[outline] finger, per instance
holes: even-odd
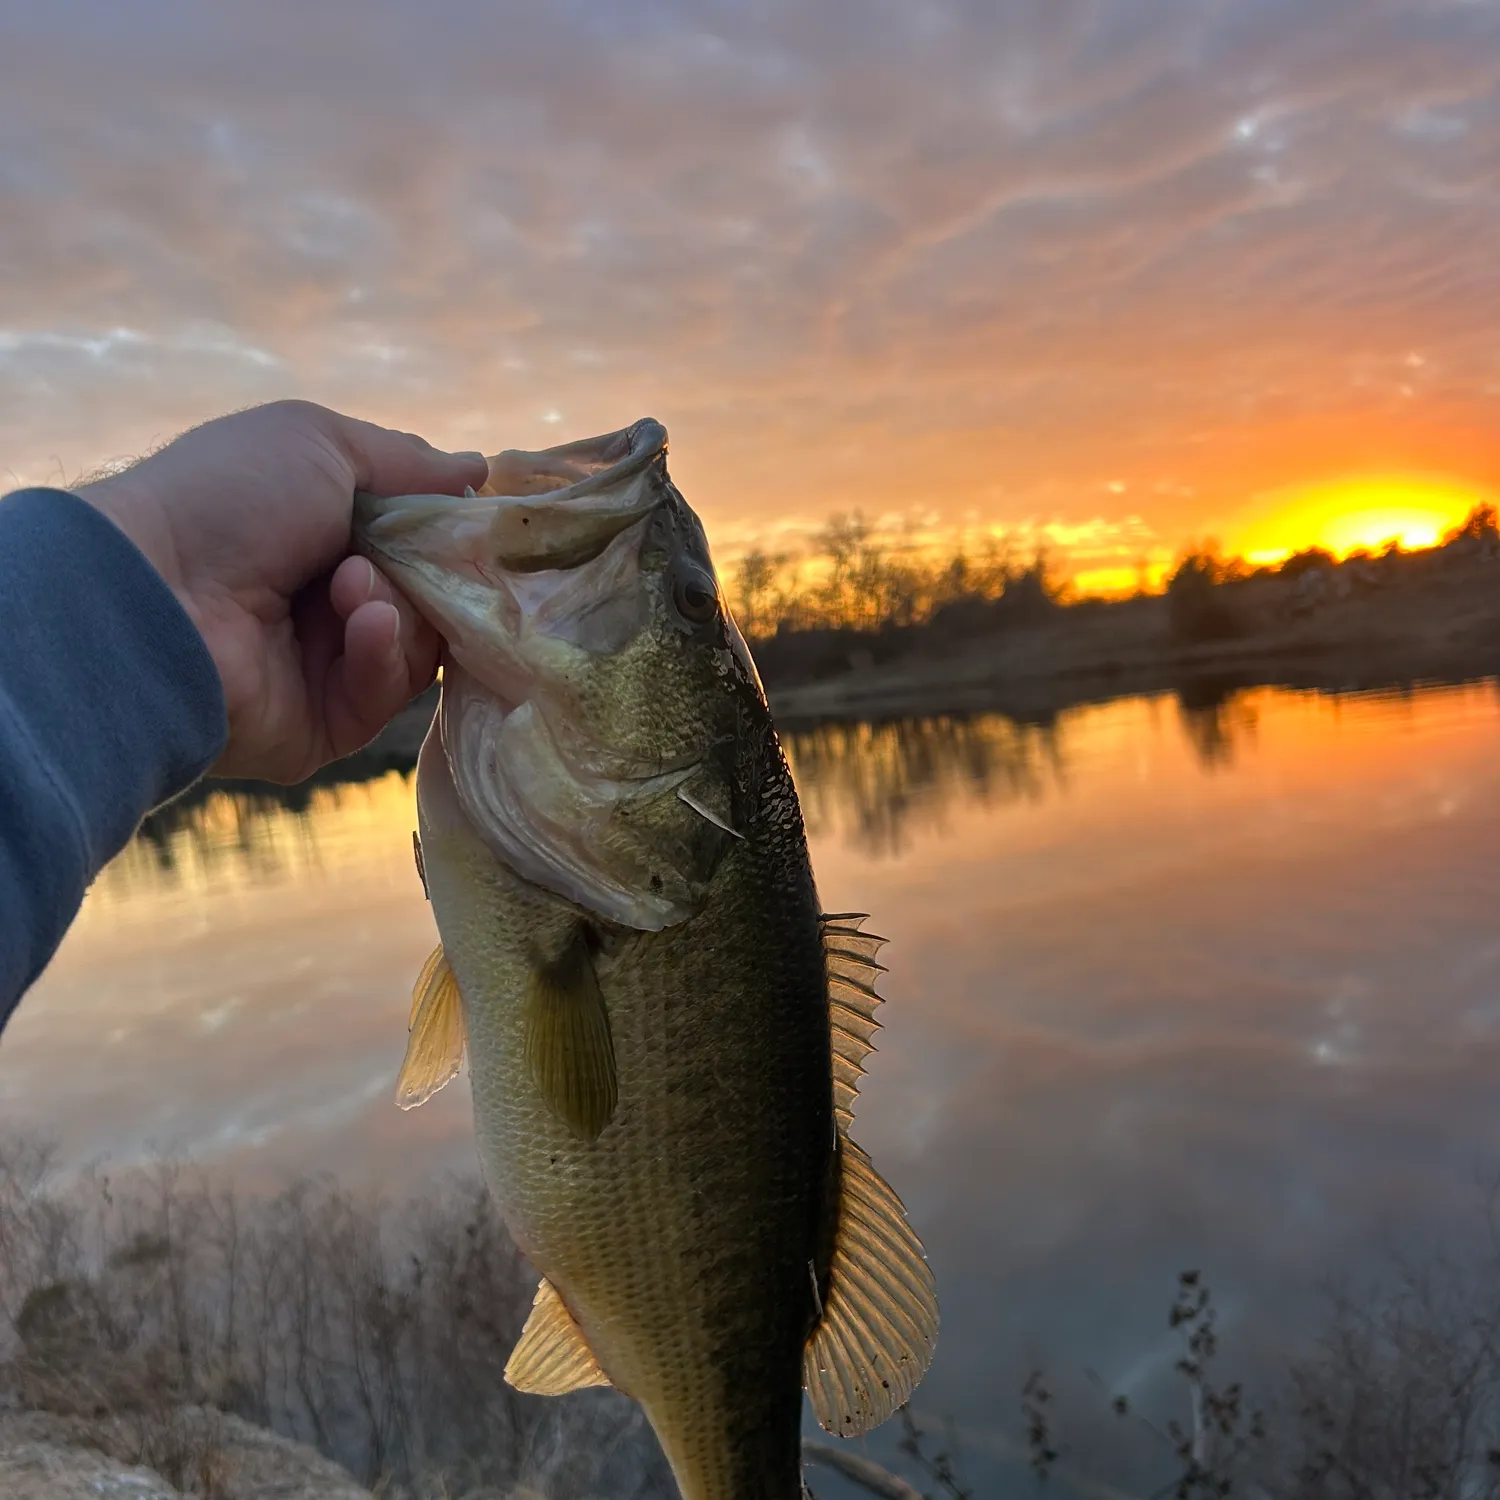
[[[394,590],[384,576],[365,557],[349,556],[340,563],[330,581],[329,593],[332,604],[340,619],[345,621],[362,605],[375,599],[394,604]]]
[[[325,574],[300,592],[292,604],[304,698],[304,708],[311,736],[316,740],[325,737],[318,710],[326,698],[328,680],[343,652],[346,622],[333,603],[331,581]]]
[[[436,449],[419,437],[330,412],[331,432],[354,469],[354,487],[379,495],[423,493],[461,493],[466,485],[481,486],[488,476],[488,465],[483,455],[476,452],[451,454]]]
[[[347,621],[361,606],[371,602],[390,603],[398,612],[401,649],[407,663],[408,674],[416,685],[413,691],[420,691],[434,676],[441,643],[436,633],[406,595],[395,586],[385,574],[366,559],[351,556],[334,572],[329,591],[333,606],[340,618]]]
[[[348,754],[371,741],[397,712],[432,681],[436,670],[438,650],[435,634],[412,610],[377,598],[361,604],[345,621],[343,655],[332,665],[326,684],[324,712],[331,749],[335,756]]]

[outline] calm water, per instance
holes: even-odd
[[[1161,1400],[1174,1350],[1164,1320],[1177,1270],[1200,1266],[1218,1293],[1226,1344],[1247,1364],[1291,1345],[1317,1314],[1319,1278],[1378,1267],[1386,1244],[1462,1243],[1481,1229],[1481,1184],[1500,1170],[1500,924],[1492,918],[1500,855],[1500,698],[1490,684],[1399,697],[1322,698],[1261,690],[1198,713],[1161,698],[1076,710],[1045,731],[994,718],[829,728],[790,739],[826,907],[869,911],[891,941],[883,1042],[862,1096],[856,1132],[905,1198],[938,1272],[946,1328],[920,1407],[953,1416],[972,1473],[998,1473],[1015,1453],[1019,1383],[1034,1358],[1068,1378],[1091,1367],[1110,1389]],[[412,978],[435,938],[411,859],[412,784],[398,777],[317,793],[303,814],[218,798],[163,848],[137,843],[104,874],[52,969],[19,1011],[0,1048],[0,1121],[58,1136],[71,1160],[184,1149],[263,1181],[312,1168],[391,1186],[474,1162],[464,1082],[409,1115],[392,1105]]]

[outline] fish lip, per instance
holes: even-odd
[[[656,419],[647,417],[614,432],[536,452],[504,449],[496,458],[500,460],[551,457],[558,460],[575,458],[585,462],[606,460],[619,453],[611,464],[567,485],[539,492],[550,504],[583,497],[632,477],[667,452],[667,429]],[[531,498],[526,495],[511,495],[501,491],[494,497],[501,500]]]
[[[510,493],[503,489],[481,496],[468,491],[463,495],[413,494],[382,497],[364,489],[354,491],[351,524],[352,550],[368,557],[378,557],[399,563],[402,559],[381,541],[395,539],[435,516],[469,504],[479,513],[492,515],[507,507],[522,507],[537,503],[552,509],[629,482],[651,466],[660,462],[660,492],[655,503],[665,501],[671,492],[664,461],[668,446],[667,428],[657,419],[646,417],[613,432],[544,450],[502,450],[493,460],[503,471],[508,460],[518,471],[529,467],[536,473],[579,466],[593,469],[571,482],[551,488]]]

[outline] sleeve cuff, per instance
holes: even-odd
[[[67,491],[32,488],[0,500],[0,635],[6,663],[0,674],[0,714],[7,710],[38,775],[71,807],[87,864],[86,881],[123,847],[147,811],[194,783],[221,754],[227,739],[226,713],[219,673],[196,627],[166,583],[125,534],[98,510]]]

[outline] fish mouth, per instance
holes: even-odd
[[[645,602],[638,588],[640,540],[652,516],[671,504],[676,493],[666,473],[667,432],[661,423],[647,417],[614,432],[536,452],[509,450],[490,458],[486,485],[461,496],[424,494],[383,497],[356,493],[352,533],[354,548],[385,570],[445,640],[446,657],[458,661],[504,702],[515,704],[529,696],[548,641],[606,654],[621,647],[642,623]]]
[[[700,768],[719,730],[690,713],[679,723],[640,727],[653,711],[652,652],[696,624],[676,603],[675,568],[699,580],[714,577],[701,524],[666,475],[666,428],[649,418],[608,434],[538,452],[507,451],[489,459],[486,485],[461,495],[356,496],[353,532],[356,547],[384,570],[444,639],[441,748],[463,816],[498,858],[522,878],[618,925],[655,931],[696,910],[714,866],[735,833],[715,779]],[[723,606],[724,632],[732,657],[738,637]],[[608,659],[630,658],[616,676]]]
[[[614,432],[539,451],[506,450],[488,460],[489,471],[485,487],[460,497],[440,495],[375,496],[361,491],[354,496],[353,534],[356,551],[408,568],[421,560],[483,575],[487,568],[517,573],[572,569],[598,557],[615,537],[655,509],[671,494],[665,466],[668,433],[660,422],[645,418]]]

